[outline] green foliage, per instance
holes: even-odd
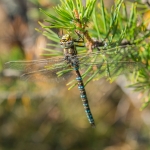
[[[71,31],[76,29],[77,28],[74,22],[78,20],[76,16],[75,11],[79,12],[80,18],[80,22],[82,25],[86,24],[89,20],[92,14],[92,13],[96,0],[87,0],[86,7],[83,6],[80,0],[73,1],[71,0],[61,0],[61,7],[59,4],[56,8],[55,6],[55,13],[56,11],[57,16],[56,16],[44,11],[45,10],[40,9],[41,11],[42,12],[47,15],[50,19],[45,20],[45,21],[50,23],[50,26],[45,26],[45,28],[59,28],[71,30]],[[60,17],[56,17],[58,16],[59,16]],[[80,30],[79,27],[78,29]]]
[[[49,18],[45,21],[51,24],[46,26],[40,23],[45,30],[43,33],[45,36],[55,42],[57,44],[49,44],[53,49],[45,49],[52,54],[44,54],[51,56],[57,56],[62,55],[59,49],[59,39],[56,33],[52,32],[51,28],[55,28],[64,30],[75,36],[76,31],[77,32],[86,39],[85,43],[86,47],[78,49],[79,57],[81,63],[80,68],[84,70],[82,77],[87,79],[85,83],[86,84],[92,80],[96,80],[106,76],[112,81],[115,80],[118,75],[123,73],[125,74],[129,72],[128,67],[130,70],[136,77],[132,82],[134,83],[128,87],[134,87],[136,90],[147,94],[143,94],[144,100],[148,100],[144,103],[143,108],[150,102],[150,95],[149,88],[150,90],[149,71],[149,53],[150,46],[149,41],[150,32],[147,28],[145,21],[142,17],[143,13],[147,11],[147,7],[139,3],[126,3],[122,0],[116,0],[110,11],[105,8],[103,1],[98,2],[95,6],[96,0],[87,0],[85,6],[78,0],[73,1],[71,0],[61,0],[61,4],[54,8],[56,14],[54,15],[51,14],[41,9],[40,10]],[[71,82],[67,85],[71,85],[70,89],[78,83]],[[91,52],[90,57],[85,51],[90,50]],[[93,64],[97,66],[96,70],[93,70]],[[61,75],[66,72],[66,69],[63,73],[62,71],[57,75]],[[57,48],[58,50],[53,51],[54,48]],[[127,7],[129,8],[129,12],[127,11]],[[88,67],[84,64],[89,64]],[[90,74],[90,77],[87,76]],[[142,9],[142,11],[138,11]]]

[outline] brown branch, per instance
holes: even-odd
[[[80,18],[80,16],[77,9],[74,9],[73,12],[74,12],[75,20],[75,24],[76,26],[79,30],[77,30],[76,31],[77,33],[82,34],[83,34],[85,38],[87,41],[86,45],[89,50],[89,52],[92,52],[92,50],[95,44],[94,40],[91,38],[87,30],[84,29],[87,27],[87,24],[82,24]],[[80,31],[80,28],[82,30]]]

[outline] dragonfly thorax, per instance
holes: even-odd
[[[66,35],[63,35],[60,41],[60,44],[62,48],[71,48],[74,44],[74,43],[70,35],[68,34],[64,34]]]

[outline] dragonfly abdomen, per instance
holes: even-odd
[[[94,119],[91,112],[88,102],[87,96],[86,93],[82,79],[82,78],[78,69],[78,67],[74,67],[74,69],[76,73],[76,79],[78,83],[78,88],[80,92],[80,96],[82,100],[85,111],[85,112],[90,123],[92,127],[95,127]]]

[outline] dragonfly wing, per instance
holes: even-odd
[[[80,69],[83,75],[90,76],[92,76],[94,73],[98,75],[101,74],[105,74],[105,76],[117,76],[121,74],[127,73],[142,69],[142,68],[146,66],[140,62],[136,61],[134,61],[132,60],[136,57],[137,60],[138,58],[138,51],[132,48],[132,47],[128,49],[124,48],[116,50],[117,49],[104,50],[97,52],[90,53],[86,54],[80,54],[78,57]],[[132,57],[133,59],[131,59]]]
[[[116,47],[105,50],[102,50],[90,53],[79,54],[77,57],[80,63],[80,64],[84,63],[88,64],[86,63],[100,63],[104,61],[110,62],[113,61],[127,61],[132,58],[134,59],[134,58],[138,59],[139,54],[138,50],[134,49],[133,46],[128,46],[130,47],[122,47],[120,48]]]
[[[5,68],[10,69],[12,69],[22,71],[26,73],[28,72],[40,70],[45,68],[45,66],[49,66],[53,64],[60,63],[64,61],[64,58],[50,58],[46,59],[42,59],[29,61],[14,61],[6,62],[5,64]]]
[[[66,81],[70,76],[71,78],[72,73],[69,71],[65,73],[61,76],[59,77],[57,76],[57,72],[61,70],[60,69],[50,69],[52,70],[46,69],[41,69],[43,70],[34,71],[26,73],[25,73],[20,76],[22,80],[29,81],[34,81],[47,82],[51,82],[49,83],[53,82],[57,82]],[[61,69],[62,72],[62,67]]]
[[[113,61],[109,62],[104,62],[94,63],[80,64],[80,69],[82,74],[87,76],[91,76],[95,73],[97,74],[94,76],[98,75],[107,76],[111,77],[120,75],[121,74],[133,73],[134,71],[138,71],[147,66],[145,66],[145,65],[140,62],[130,61]]]
[[[72,70],[69,65],[64,60],[64,58],[60,57],[62,58],[56,58],[44,59],[28,61],[14,61],[8,62],[5,64],[5,68],[11,69],[18,70],[23,72],[21,76],[21,79],[29,81],[39,81],[46,82],[51,81],[49,82],[55,81],[59,82],[65,80],[69,78],[72,74],[70,71],[72,71]],[[59,72],[59,78],[57,74]]]

